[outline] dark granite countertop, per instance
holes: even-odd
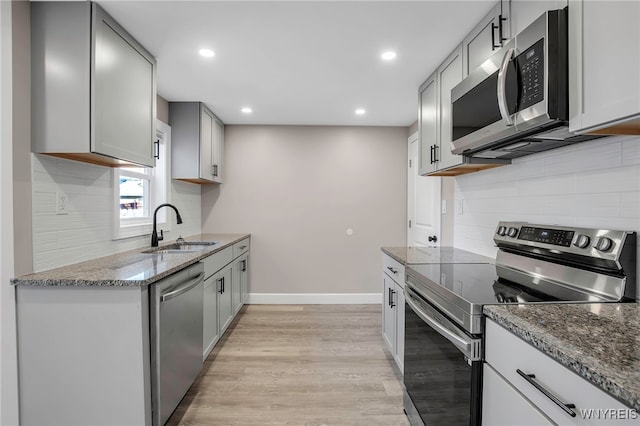
[[[626,405],[640,411],[640,303],[595,303],[593,304],[567,304],[484,306],[484,313],[499,324],[558,362],[611,395]]]
[[[444,246],[446,247],[381,247],[382,251],[397,261],[405,265],[414,264],[428,264],[451,263],[494,263],[494,259],[460,249]]]
[[[153,283],[234,244],[242,239],[250,237],[250,234],[201,234],[184,238],[188,241],[217,241],[216,245],[202,245],[194,252],[164,254],[160,253],[141,253],[150,247],[140,248],[50,270],[24,275],[11,280],[12,284],[22,286],[145,286]],[[173,241],[164,245],[170,245]]]

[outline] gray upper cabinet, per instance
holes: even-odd
[[[455,176],[507,164],[509,160],[471,158],[451,153],[452,129],[451,117],[452,113],[451,90],[463,79],[463,53],[461,43],[444,61],[430,77],[419,88],[419,150],[420,174],[434,176]]]
[[[112,166],[135,165],[154,166],[153,145],[155,134],[156,100],[156,62],[153,56],[130,35],[97,4],[86,2],[35,2],[31,4],[32,80],[32,151],[93,163]]]
[[[571,77],[569,81],[569,122],[571,131],[594,134],[640,134],[640,1],[579,1],[569,0],[569,72]]]
[[[437,73],[434,73],[422,84],[419,90],[419,118],[418,122],[420,147],[419,152],[419,174],[424,175],[437,171],[434,153],[437,146],[437,130],[438,120],[437,115],[438,111],[437,106]]]
[[[466,76],[478,67],[497,50],[501,48],[503,43],[510,38],[511,34],[510,27],[510,1],[505,0],[497,2],[494,7],[465,38],[462,43],[463,49],[463,75]]]
[[[568,0],[511,0],[511,31],[514,36],[518,34],[544,13],[549,10],[564,9],[568,4]]]
[[[224,125],[209,108],[200,102],[169,102],[169,119],[172,130],[172,178],[199,184],[210,183],[223,183],[224,129]]]
[[[464,157],[460,155],[451,154],[452,130],[452,111],[451,90],[463,80],[462,47],[460,44],[452,53],[441,65],[438,69],[438,108],[439,112],[438,129],[438,138],[440,147],[437,152],[438,169],[444,169],[464,163]]]
[[[495,159],[473,158],[452,154],[451,150],[452,134],[452,112],[451,90],[471,71],[475,69],[491,56],[494,50],[501,48],[502,43],[508,39],[511,33],[509,24],[510,2],[505,0],[497,3],[491,11],[439,66],[436,70],[419,88],[419,105],[418,122],[420,175],[437,176],[455,176],[509,164],[511,160]]]

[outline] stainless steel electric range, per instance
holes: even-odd
[[[500,222],[496,228],[493,240],[499,248],[495,264],[447,264],[411,265],[406,268],[405,303],[405,357],[404,361],[405,409],[412,425],[480,425],[484,320],[482,309],[484,305],[497,304],[560,303],[588,303],[633,301],[636,296],[636,234],[632,232],[530,224],[522,222]]]

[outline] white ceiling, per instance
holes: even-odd
[[[169,101],[203,101],[227,124],[351,125],[408,126],[417,119],[417,89],[421,83],[489,10],[495,2],[482,0],[463,1],[128,1],[98,1],[108,12],[157,58],[158,93]],[[397,58],[391,62],[383,62],[379,55],[386,50],[396,50]],[[197,53],[203,46],[215,50],[215,57],[206,60]],[[361,116],[354,115],[355,108],[364,108],[367,112]],[[239,111],[247,105],[254,111],[248,115]]]

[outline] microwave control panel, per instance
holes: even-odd
[[[518,107],[519,111],[527,108],[543,100],[544,98],[544,38],[541,39],[518,56],[515,61],[519,72],[520,88]]]

